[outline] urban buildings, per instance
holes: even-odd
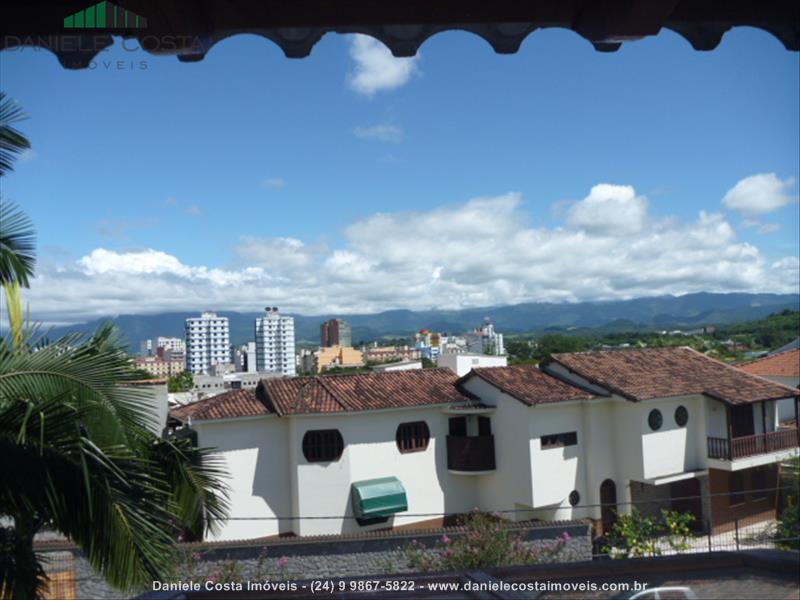
[[[302,360],[302,368],[304,372],[319,373],[325,371],[333,367],[361,367],[365,365],[364,361],[363,352],[351,347],[336,345],[328,347],[321,347],[316,351],[303,355]]]
[[[280,314],[277,307],[266,307],[264,316],[257,318],[255,322],[255,338],[256,368],[257,372],[277,373],[288,376],[296,375],[295,350],[294,321],[292,317]]]
[[[715,533],[731,528],[737,519],[775,519],[778,463],[798,453],[798,390],[738,370],[688,348],[651,348],[554,355],[546,365],[476,368],[461,377],[444,368],[320,377],[274,378],[261,381],[254,391],[240,390],[176,409],[172,416],[197,432],[200,446],[217,447],[231,474],[231,515],[240,517],[223,525],[220,539],[243,539],[288,533],[307,535],[347,533],[412,524],[424,527],[429,515],[514,509],[507,518],[555,520],[591,518],[599,531],[609,531],[618,513],[627,514],[634,504],[647,516],[668,509],[693,513],[697,523]],[[787,398],[795,404],[794,424],[779,424],[776,406]],[[373,493],[384,494],[389,487],[392,495],[377,510],[358,500]]]
[[[336,346],[352,347],[352,329],[349,323],[341,319],[336,318],[322,323],[320,327],[320,344],[322,348]]]
[[[156,377],[163,378],[167,378],[179,374],[185,370],[185,363],[183,359],[165,359],[155,356],[148,356],[144,357],[138,357],[134,359],[134,367],[148,372]]]
[[[467,346],[468,352],[477,354],[504,355],[505,351],[503,339],[503,334],[497,333],[489,317],[486,317],[483,325],[472,332],[465,335],[467,342]]]
[[[383,362],[403,360],[418,360],[422,357],[420,350],[406,346],[377,346],[376,342],[375,345],[364,347],[363,352],[365,362]]]
[[[231,362],[230,354],[229,325],[227,317],[219,317],[215,312],[203,312],[200,317],[188,318],[185,325],[186,366],[187,370],[194,374],[208,374],[212,365]]]
[[[437,359],[437,366],[448,368],[459,376],[463,376],[474,368],[493,367],[503,367],[507,366],[507,357],[482,354],[460,353],[455,354],[451,353],[445,353],[439,355]]]
[[[235,370],[238,372],[256,373],[256,347],[255,342],[249,342],[240,346],[233,351],[234,362]]]

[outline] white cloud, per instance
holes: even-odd
[[[760,234],[768,234],[780,230],[780,224],[774,223],[764,223],[757,219],[744,219],[741,224],[741,228],[746,229],[753,228]]]
[[[191,204],[185,208],[186,213],[192,216],[197,217],[203,214],[202,208],[197,204]]]
[[[378,124],[368,127],[357,127],[353,130],[353,134],[360,139],[393,143],[399,143],[403,141],[404,137],[404,132],[400,127],[390,124]]]
[[[350,49],[350,55],[355,62],[354,70],[348,74],[348,83],[353,90],[361,94],[371,97],[377,92],[395,89],[406,84],[417,71],[417,63],[419,59],[419,53],[416,57],[402,58],[394,57],[386,46],[372,37],[356,33],[352,38]]]
[[[725,208],[747,215],[758,215],[772,212],[797,200],[797,195],[793,196],[789,193],[794,183],[794,178],[783,180],[779,179],[775,173],[763,173],[747,177],[737,182],[735,186],[729,190],[722,199],[722,203]]]
[[[567,222],[571,227],[593,233],[612,235],[618,236],[636,233],[642,229],[647,211],[647,200],[641,196],[637,196],[632,186],[604,184],[598,184],[593,187],[586,198],[572,206],[567,215]]]
[[[272,178],[267,178],[261,182],[262,187],[274,189],[280,189],[286,187],[287,183],[283,178],[277,177]]]
[[[617,220],[619,231],[606,219],[601,227],[546,227],[530,225],[521,194],[510,193],[422,211],[374,214],[350,224],[334,247],[310,244],[296,238],[241,238],[230,263],[223,268],[187,264],[178,257],[155,249],[126,252],[98,248],[77,261],[58,256],[56,264],[43,267],[25,294],[37,319],[50,322],[78,321],[105,315],[203,309],[254,311],[266,303],[302,313],[372,312],[394,308],[456,308],[536,301],[606,300],[701,291],[760,291],[798,293],[800,264],[794,255],[770,262],[755,245],[740,241],[723,214],[702,212],[692,222],[648,218],[633,189],[620,186],[612,194],[593,188],[588,205],[610,203],[627,216]]]

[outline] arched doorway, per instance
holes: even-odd
[[[606,534],[612,529],[617,517],[616,513],[617,509],[617,503],[616,486],[614,481],[610,479],[606,479],[601,484],[600,489],[601,515],[602,533]]]

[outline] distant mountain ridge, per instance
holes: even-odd
[[[336,317],[344,318],[353,325],[353,342],[372,340],[387,336],[406,337],[423,328],[450,333],[461,333],[480,325],[485,317],[490,317],[501,333],[515,333],[576,328],[611,327],[622,330],[661,328],[693,327],[708,324],[721,324],[758,319],[787,308],[800,311],[800,295],[734,293],[730,294],[696,293],[682,296],[668,296],[604,302],[562,303],[526,303],[517,305],[448,310],[429,310],[425,311],[393,310],[367,315],[328,314],[315,316],[294,315],[297,342],[317,343],[319,339],[319,325],[325,320]],[[131,350],[137,351],[141,340],[161,335],[183,337],[185,318],[198,315],[197,310],[147,315],[122,315],[74,325],[53,328],[47,335],[52,339],[72,332],[91,332],[108,320],[114,322],[130,344]],[[231,343],[238,344],[254,339],[254,319],[262,313],[216,312],[230,319]]]

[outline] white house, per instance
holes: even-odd
[[[782,351],[777,351],[763,358],[737,365],[743,371],[795,388],[800,387],[800,349],[795,348]],[[791,401],[781,401],[778,406],[779,420],[784,421],[793,419],[794,409]]]
[[[232,474],[232,517],[219,534],[222,539],[253,538],[292,532],[299,535],[331,534],[440,521],[430,515],[461,513],[476,507],[489,511],[515,509],[509,517],[550,519],[593,518],[601,530],[611,527],[616,509],[625,513],[633,502],[650,500],[653,511],[662,506],[694,512],[700,522],[720,531],[737,518],[774,516],[774,492],[763,495],[748,491],[775,487],[777,462],[798,451],[798,428],[779,428],[775,402],[800,396],[798,391],[737,370],[685,347],[555,355],[541,370],[532,366],[476,368],[462,377],[445,368],[318,377],[278,378],[261,381],[256,390],[231,392],[176,409],[172,416],[197,431],[200,445],[218,447]],[[712,501],[679,500],[712,493]]]

